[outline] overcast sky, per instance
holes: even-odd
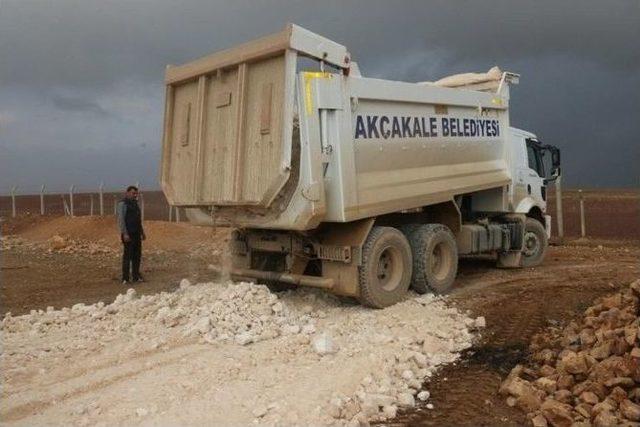
[[[568,186],[599,187],[638,187],[640,169],[640,0],[432,1],[230,1],[42,0],[0,0],[0,193],[6,193],[11,185],[18,185],[22,192],[37,191],[43,182],[52,190],[66,189],[71,184],[87,189],[96,187],[101,179],[109,189],[138,181],[146,188],[157,188],[163,102],[163,76],[165,64],[177,64],[281,29],[286,22],[293,22],[346,45],[365,76],[408,81],[432,80],[455,73],[486,70],[495,65],[522,74],[520,85],[512,89],[511,124],[534,132],[544,141],[562,148],[565,181]]]

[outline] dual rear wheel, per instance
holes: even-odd
[[[394,304],[403,299],[410,286],[419,293],[425,293],[430,289],[438,293],[445,293],[451,289],[456,275],[458,258],[455,240],[452,233],[446,226],[438,224],[405,226],[402,231],[392,227],[377,226],[372,229],[363,247],[362,264],[359,268],[360,299],[363,304],[376,308],[383,308]]]
[[[413,268],[412,289],[421,294],[431,291],[441,294],[445,294],[451,291],[457,274],[458,264],[458,255],[455,237],[448,227],[441,224],[428,224],[424,225],[408,225],[405,231],[413,251]]]
[[[401,301],[410,287],[421,294],[431,291],[441,294],[446,294],[452,290],[458,269],[458,253],[455,237],[447,226],[440,224],[411,224],[402,227],[402,231],[394,227],[378,226],[373,227],[363,247],[362,256],[362,264],[359,268],[360,301],[365,305],[376,308],[383,308]],[[532,218],[526,218],[521,267],[532,267],[541,263],[548,244],[544,226],[538,221]]]
[[[410,286],[412,270],[412,255],[411,248],[407,239],[397,228],[377,226],[372,229],[363,246],[362,255],[362,264],[359,268],[360,301],[365,305],[375,308],[382,308],[395,304],[403,298]]]

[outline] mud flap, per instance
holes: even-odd
[[[508,252],[499,253],[498,255],[497,268],[520,268],[522,265],[522,251],[506,251]]]
[[[358,297],[360,293],[358,283],[358,266],[352,261],[351,263],[347,264],[340,262],[322,260],[322,266],[323,278],[332,279],[335,284],[331,291],[332,293],[345,296]]]
[[[358,267],[361,263],[361,259],[362,247],[375,221],[375,217],[346,223],[337,223],[329,224],[325,229],[320,231],[317,237],[320,245],[339,247],[343,247],[347,246],[351,248],[351,255],[347,262],[340,261],[333,259],[322,259],[322,277],[333,279],[335,284],[331,291],[336,294],[356,297],[359,295],[358,276]]]
[[[523,258],[522,251],[522,246],[524,239],[524,233],[526,216],[522,214],[507,214],[502,218],[508,222],[516,222],[522,224],[518,228],[521,234],[515,238],[512,237],[512,243],[511,250],[504,251],[498,253],[497,268],[518,268],[522,267]]]

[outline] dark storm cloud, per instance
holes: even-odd
[[[160,79],[165,64],[182,61],[279,29],[287,21],[299,23],[348,45],[358,60],[374,64],[412,50],[440,51],[453,60],[497,57],[524,58],[559,53],[628,69],[637,68],[640,60],[638,38],[640,38],[639,7],[638,1],[515,1],[511,0],[406,2],[370,1],[330,1],[316,2],[294,1],[249,1],[227,2],[199,0],[176,3],[168,0],[140,1],[55,1],[5,0],[0,5],[0,47],[11,61],[2,61],[3,75],[11,82],[28,84],[103,85],[125,78]]]
[[[53,95],[52,98],[53,105],[57,108],[63,111],[79,112],[93,114],[100,116],[107,116],[110,114],[101,106],[95,102],[85,98],[75,96]]]
[[[12,146],[12,161],[28,166],[39,148],[64,144],[65,150],[79,150],[84,162],[97,164],[123,156],[126,147],[147,145],[141,160],[149,163],[158,157],[162,110],[162,80],[165,64],[178,63],[281,29],[286,22],[294,22],[346,45],[366,76],[412,81],[431,80],[453,73],[485,70],[496,64],[522,74],[521,85],[512,91],[512,124],[532,131],[563,149],[567,184],[585,186],[628,186],[637,184],[640,149],[636,139],[640,132],[640,2],[634,1],[556,1],[471,0],[449,1],[217,1],[199,0],[175,2],[167,0],[77,1],[0,0],[0,151]],[[124,179],[141,179],[128,162],[115,162],[113,172]],[[24,172],[12,176],[2,164],[3,183],[23,177]],[[72,156],[67,156],[68,167],[55,171],[77,170]],[[90,112],[91,117],[79,118],[78,111]],[[155,183],[155,169],[145,178]]]

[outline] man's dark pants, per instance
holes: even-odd
[[[140,233],[129,233],[130,240],[126,243],[121,235],[124,249],[122,263],[122,280],[130,281],[130,268],[131,270],[131,277],[133,281],[137,281],[140,277],[141,248],[142,242]]]

